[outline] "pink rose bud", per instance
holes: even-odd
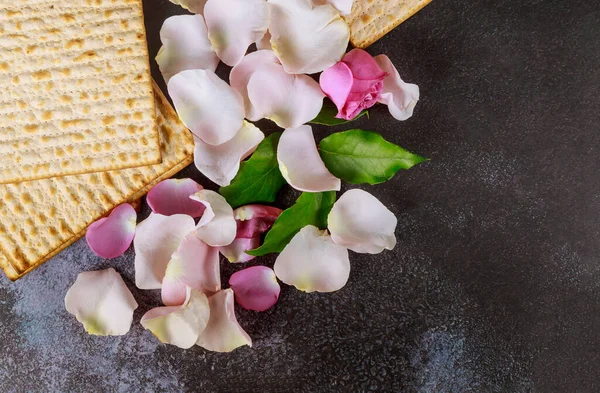
[[[336,118],[351,120],[357,116],[362,110],[372,107],[379,100],[383,87],[383,80],[388,74],[382,70],[373,57],[365,51],[360,49],[354,49],[343,57],[341,61],[324,71],[320,77],[320,86],[324,93],[331,99],[338,109],[338,114]]]

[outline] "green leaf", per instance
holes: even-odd
[[[401,169],[407,169],[428,159],[414,154],[396,145],[386,141],[379,133],[357,129],[347,131],[332,134],[321,141],[319,145],[319,152],[326,166],[333,175],[353,184],[377,184],[389,180]]]
[[[368,110],[364,110],[358,114],[355,118],[351,120],[347,120],[335,118],[338,112],[337,108],[331,103],[325,103],[317,117],[308,123],[330,126],[332,126],[349,123],[350,122],[356,120],[366,114],[368,119],[369,115]]]
[[[336,193],[332,191],[320,193],[302,193],[294,205],[282,212],[267,235],[262,246],[254,250],[246,251],[246,253],[255,256],[262,256],[270,253],[281,252],[289,242],[304,226],[311,225],[324,229],[327,227],[327,218],[331,210],[336,199]]]
[[[227,201],[234,208],[251,203],[271,203],[275,201],[277,194],[280,189],[286,182],[280,172],[277,159],[277,146],[282,133],[278,132],[272,134],[263,140],[258,147],[249,160],[242,162],[238,173],[229,186],[219,188],[220,193]]]

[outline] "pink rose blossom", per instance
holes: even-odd
[[[352,120],[363,110],[372,107],[379,100],[383,87],[383,80],[389,74],[382,70],[373,57],[365,51],[360,49],[354,49],[343,57],[341,61],[324,71],[320,77],[320,86],[324,93],[331,99],[338,109],[337,118]]]

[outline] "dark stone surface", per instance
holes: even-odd
[[[308,295],[285,286],[276,308],[261,314],[238,310],[239,320],[254,340],[255,348],[242,348],[231,354],[208,353],[198,347],[187,351],[160,344],[137,323],[144,312],[159,303],[159,293],[133,288],[133,252],[108,262],[94,256],[82,240],[16,284],[0,277],[0,392],[434,392],[600,392],[600,281],[599,116],[600,11],[596,1],[532,0],[494,0],[466,1],[437,0],[369,49],[372,54],[388,53],[406,80],[421,85],[422,98],[412,119],[402,123],[394,121],[382,106],[374,110],[371,120],[361,119],[357,126],[381,132],[386,138],[433,159],[430,163],[397,175],[392,181],[368,189],[399,216],[397,249],[374,256],[351,254],[352,270],[348,285],[338,293]],[[63,307],[63,296],[80,271],[110,267],[122,272],[140,305],[130,334],[117,338],[90,337]],[[164,17],[183,11],[164,0],[147,0],[146,7],[150,49],[154,56],[159,46],[158,31]],[[288,205],[297,194],[290,191],[281,196],[281,205]],[[224,265],[223,282],[237,267]],[[190,168],[180,175],[201,178]],[[321,137],[331,131],[320,128],[316,133]],[[272,257],[256,263],[273,264]]]

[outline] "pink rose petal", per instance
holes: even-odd
[[[277,152],[277,156],[280,170],[282,175],[291,186],[299,191],[312,192],[339,191],[341,187],[341,180],[332,175],[326,167],[319,154],[311,127],[307,125],[303,125],[297,128],[285,130],[280,139]]]
[[[257,70],[266,68],[267,69],[277,70],[281,65],[275,53],[271,50],[258,50],[247,55],[242,59],[240,63],[233,67],[230,73],[230,81],[231,87],[237,90],[243,98],[247,118],[252,121],[259,121],[263,116],[251,103],[248,96],[248,84],[251,77]]]
[[[195,148],[194,153],[194,161],[197,169],[209,179],[221,186],[228,186],[233,178],[237,175],[240,167],[241,161],[253,153],[264,138],[263,132],[251,123],[244,121],[242,126],[236,135],[230,140],[220,145],[214,146],[206,143],[194,135]]]
[[[198,290],[208,295],[215,293],[221,288],[219,263],[219,253],[218,248],[211,247],[201,240],[192,232],[185,237],[181,242],[177,250],[173,253],[165,271],[165,275],[162,282],[162,301],[167,306],[183,304],[186,298],[187,287]]]
[[[321,5],[314,5],[308,0],[268,0],[271,11],[271,22],[269,26],[272,47],[287,72],[291,74],[311,74],[320,72],[333,65],[341,59],[346,51],[350,35],[350,29],[346,21],[341,17],[339,12],[329,4]]]
[[[260,235],[256,235],[255,237],[251,238],[236,238],[230,245],[221,247],[219,248],[221,253],[227,258],[230,263],[240,263],[247,262],[255,258],[255,257],[245,253],[245,251],[254,249],[260,246]]]
[[[187,288],[183,305],[179,306],[174,306],[160,307],[149,310],[142,318],[140,322],[144,328],[150,330],[161,342],[177,346],[184,349],[190,348],[194,345],[202,331],[206,328],[210,315],[209,302],[205,294],[193,289]]]
[[[86,235],[86,240],[91,250],[96,254],[104,258],[114,258],[123,254],[130,246],[134,238],[136,227],[137,214],[134,208],[128,204],[123,204],[118,206],[112,211],[108,217],[102,218],[89,226]]]
[[[178,248],[181,242],[185,236],[194,230],[195,224],[194,219],[187,215],[178,215],[166,216],[155,213],[151,213],[149,217],[143,221],[138,225],[137,232],[134,242],[135,256],[135,276],[136,286],[141,289],[159,289],[161,288],[166,269],[172,255]]]
[[[205,242],[213,247],[230,245],[236,237],[236,222],[233,215],[233,210],[224,198],[216,192],[209,190],[202,190],[189,197],[199,202],[206,206],[206,211],[196,226],[196,235]]]
[[[183,70],[196,69],[208,69],[214,71],[216,70],[219,60],[215,53],[212,51],[210,42],[207,35],[207,29],[202,15],[178,15],[167,18],[164,23],[160,32],[161,41],[163,45],[160,49],[156,57],[157,63],[166,83],[175,75]]]
[[[257,69],[250,78],[247,87],[248,97],[254,108],[259,115],[273,121],[281,128],[292,128],[297,127],[310,121],[318,115],[322,107],[324,95],[318,83],[307,75],[293,75],[286,73],[283,66],[278,65]],[[250,120],[259,120],[255,118]]]
[[[270,17],[269,6],[265,0],[208,0],[204,8],[204,15],[213,49],[224,63],[230,66],[236,66],[244,56],[250,44],[263,37],[269,24]]]
[[[252,238],[268,231],[277,218],[282,212],[282,210],[275,207],[253,204],[240,207],[234,210],[234,217],[237,223],[237,231],[236,238]]]
[[[380,67],[375,59],[367,52],[361,49],[353,49],[342,58],[342,62],[348,66],[352,73],[354,79],[367,81],[376,80],[381,80],[387,76],[387,73]]]
[[[199,191],[203,190],[202,186],[190,178],[182,179],[168,179],[159,183],[150,190],[147,195],[147,202],[153,212],[167,216],[178,214],[186,214],[195,218],[201,217],[205,209],[204,205],[195,201],[190,199],[189,197]]]
[[[347,249],[335,243],[325,230],[321,231],[317,227],[310,225],[301,229],[292,239],[278,256],[274,265],[274,270],[277,278],[288,285],[292,285],[302,291],[309,292],[332,292],[341,289],[348,281],[350,270],[350,263]]]
[[[210,317],[207,325],[198,338],[196,344],[208,350],[218,352],[230,352],[237,348],[245,345],[252,346],[252,340],[239,324],[236,318],[234,308],[234,292],[230,289],[220,291],[209,297],[210,311]]]
[[[229,284],[235,294],[236,302],[246,309],[257,311],[264,311],[270,308],[277,302],[280,292],[280,287],[274,272],[270,268],[263,266],[255,266],[236,272],[230,277]]]
[[[192,133],[208,144],[217,145],[224,143],[233,138],[241,127],[245,117],[243,97],[213,72],[209,70],[194,69],[182,71],[171,78],[168,84],[168,91],[180,119],[184,125],[189,128]]]
[[[379,102],[387,105],[391,115],[398,120],[405,120],[411,117],[415,107],[420,97],[420,91],[417,85],[404,82],[401,78],[397,70],[386,55],[375,56],[375,60],[383,70],[390,74],[383,80],[383,89],[380,97],[378,100]]]
[[[353,76],[349,67],[344,62],[339,62],[322,72],[319,80],[322,91],[331,99],[338,109],[341,112],[349,96],[353,83]]]
[[[133,312],[139,306],[119,273],[112,268],[106,270],[85,272],[80,273],[75,282],[69,289],[65,297],[65,306],[67,311],[76,316],[77,320],[82,323],[86,332],[93,335],[108,336],[124,335],[129,331],[133,318]]]
[[[332,240],[337,244],[358,253],[378,254],[385,249],[392,250],[396,244],[395,232],[397,221],[395,215],[380,202],[376,197],[365,191],[358,189],[352,189],[345,192],[335,203],[328,217],[328,228],[331,233]]]

